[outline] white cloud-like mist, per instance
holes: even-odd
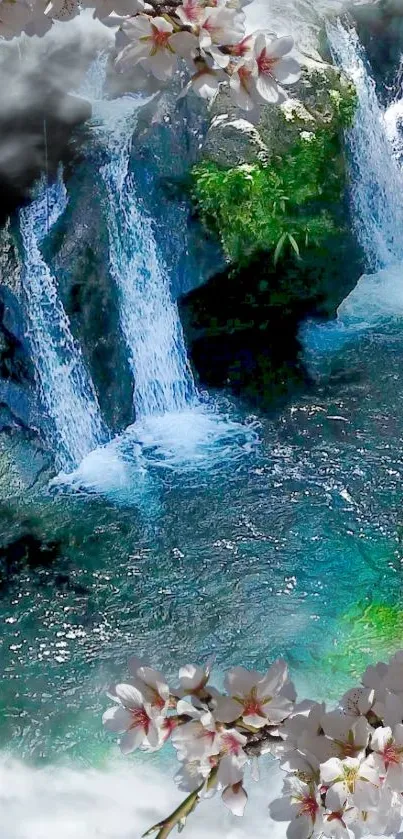
[[[50,153],[59,154],[68,139],[71,128],[85,116],[85,106],[69,95],[77,89],[90,62],[98,51],[106,48],[113,40],[113,33],[98,21],[93,20],[90,13],[82,13],[80,17],[68,24],[56,23],[50,32],[42,38],[24,36],[0,44],[0,176],[13,187],[21,178],[23,187],[45,164],[44,119],[49,123],[49,139],[54,148],[50,148]]]

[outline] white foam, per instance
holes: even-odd
[[[116,765],[110,765],[105,771],[54,766],[36,769],[0,756],[0,806],[2,839],[138,839],[150,826],[169,814],[184,797],[176,788],[169,772],[164,772],[148,765],[122,760]],[[285,839],[285,826],[271,822],[267,809],[269,801],[280,793],[281,778],[279,770],[273,765],[260,784],[249,784],[250,799],[243,820],[230,815],[218,798],[203,803],[189,819],[184,834],[184,839],[258,839]]]
[[[150,514],[159,510],[159,489],[154,470],[172,470],[199,474],[201,470],[210,471],[228,465],[228,460],[236,463],[259,446],[258,422],[252,418],[250,423],[238,423],[212,403],[204,403],[179,411],[149,417],[135,423],[109,443],[98,448],[85,457],[77,469],[71,473],[61,472],[51,483],[51,487],[73,491],[88,492],[104,495],[117,502],[142,507]]]

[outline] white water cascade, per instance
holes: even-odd
[[[121,328],[126,341],[134,382],[134,406],[136,419],[180,411],[195,403],[197,397],[191,370],[188,362],[182,329],[176,304],[171,297],[169,275],[158,250],[153,228],[153,222],[142,207],[134,178],[130,171],[130,155],[138,108],[145,101],[138,96],[126,95],[114,100],[102,98],[93,99],[93,112],[92,127],[100,141],[105,159],[100,169],[107,196],[105,207],[109,240],[109,252],[110,270],[119,292]],[[99,72],[96,93],[99,98]]]
[[[377,97],[375,84],[369,73],[363,48],[354,29],[345,27],[339,22],[328,27],[328,36],[334,60],[355,84],[358,98],[358,107],[354,124],[347,137],[350,155],[351,182],[351,197],[355,228],[366,257],[368,269],[376,271],[403,260],[403,178],[391,148],[384,112]]]
[[[103,424],[94,387],[85,366],[81,351],[71,332],[68,318],[58,295],[57,281],[46,262],[41,251],[41,242],[67,207],[67,195],[61,168],[55,183],[49,186],[42,182],[33,201],[20,211],[20,228],[24,254],[23,287],[25,297],[28,326],[28,337],[40,395],[52,427],[49,431],[50,442],[58,466],[68,471],[76,467],[89,452],[107,439],[107,432]]]
[[[399,162],[397,129],[392,120],[399,109],[394,105],[393,113],[384,112],[377,97],[375,83],[370,74],[363,48],[354,29],[346,27],[339,21],[328,26],[328,36],[334,60],[357,87],[358,107],[354,124],[347,135],[350,164],[350,188],[353,222],[358,240],[362,247],[369,272],[360,278],[355,287],[339,306],[336,320],[325,324],[307,323],[303,328],[301,337],[305,347],[306,361],[314,374],[318,374],[318,359],[339,350],[363,333],[403,318],[403,175]],[[319,359],[319,374],[322,365]]]

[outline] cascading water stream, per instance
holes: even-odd
[[[41,253],[41,243],[67,206],[67,195],[61,168],[55,183],[49,186],[42,182],[33,201],[20,211],[20,228],[24,253],[23,288],[25,297],[30,347],[41,399],[48,415],[51,425],[48,432],[57,465],[66,471],[75,468],[88,453],[107,439],[107,432],[103,424],[95,391],[80,350],[71,333],[68,317],[58,296],[57,282]]]
[[[102,152],[106,159],[100,169],[107,196],[106,210],[109,245],[110,270],[120,294],[120,318],[122,331],[126,341],[134,382],[134,410],[137,419],[183,410],[196,402],[197,397],[193,379],[187,357],[183,334],[176,303],[172,300],[168,272],[158,252],[152,221],[143,209],[134,178],[129,169],[132,140],[137,111],[142,101],[138,96],[126,95],[114,100],[100,99],[98,72],[96,97],[93,101],[93,115],[92,126],[102,144]]]
[[[302,330],[301,337],[305,347],[307,364],[315,375],[321,372],[321,357],[338,350],[361,333],[401,317],[403,313],[403,177],[398,161],[396,132],[391,115],[387,118],[377,97],[375,83],[369,72],[365,54],[356,31],[339,22],[328,26],[327,31],[333,58],[343,71],[355,84],[358,102],[354,125],[346,135],[350,164],[350,188],[353,222],[357,237],[362,247],[369,272],[359,279],[356,286],[339,306],[336,320],[327,324],[306,323]]]
[[[368,71],[364,52],[355,29],[346,28],[339,22],[328,27],[328,37],[334,60],[355,84],[358,100],[358,107],[354,124],[347,137],[349,149],[352,184],[351,195],[355,228],[366,258],[368,268],[374,271],[384,268],[394,263],[403,261],[403,179],[392,152],[385,121],[385,116],[377,97],[375,84]]]

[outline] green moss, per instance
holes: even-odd
[[[268,163],[247,164],[225,169],[206,159],[192,169],[192,194],[200,216],[206,227],[220,238],[225,252],[230,261],[239,264],[247,264],[253,255],[261,251],[272,252],[275,262],[291,252],[299,260],[307,247],[323,246],[326,241],[340,236],[344,222],[341,210],[346,183],[344,158],[342,144],[342,129],[351,124],[356,106],[356,96],[353,86],[346,84],[341,88],[328,90],[327,110],[315,113],[315,120],[305,124],[297,114],[292,118],[296,125],[296,139],[284,154],[272,157]],[[290,114],[283,113],[284,127],[290,122]]]

